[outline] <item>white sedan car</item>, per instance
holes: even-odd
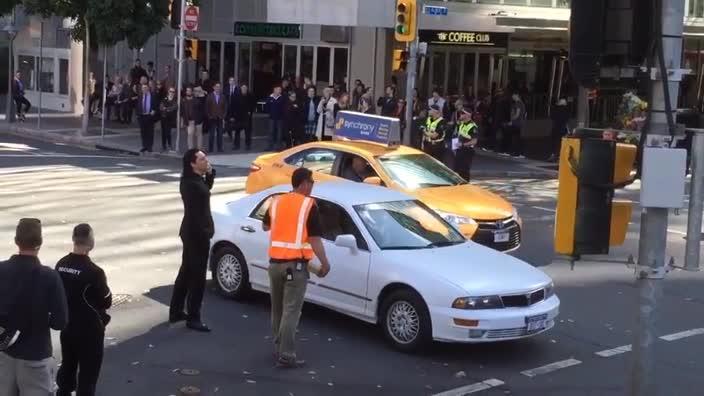
[[[313,193],[319,208],[324,244],[332,269],[326,278],[310,277],[306,301],[379,325],[389,341],[400,350],[414,350],[434,340],[454,342],[490,342],[530,337],[552,328],[559,310],[559,298],[555,295],[553,281],[542,271],[516,258],[467,240],[450,224],[422,203],[400,192],[376,186],[342,181],[316,184]],[[273,196],[290,191],[288,186],[278,186],[237,200],[213,206],[215,233],[211,245],[211,270],[219,291],[227,297],[240,299],[253,289],[265,292],[269,291],[268,254],[269,233],[262,230],[262,220]]]

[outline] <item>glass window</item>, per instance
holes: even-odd
[[[250,215],[251,218],[262,221],[266,213],[271,205],[273,198],[282,194],[278,193],[269,196],[259,203],[259,205],[254,209]]]
[[[221,75],[220,61],[221,59],[221,42],[217,41],[211,41],[210,43],[209,66],[208,65],[210,78],[216,81],[222,82],[223,78]]]
[[[68,95],[69,91],[68,87],[69,77],[69,63],[67,59],[59,59],[59,95]]]
[[[464,67],[464,82],[465,92],[473,94],[474,88],[475,66],[475,57],[479,54],[471,53],[465,54]],[[469,91],[471,87],[471,92]]]
[[[448,90],[447,95],[452,95],[461,94],[460,79],[460,70],[462,58],[462,53],[449,53]]]
[[[24,90],[35,90],[35,57],[31,56],[20,55],[18,58],[19,66],[19,70],[21,73],[21,80],[24,86]]]
[[[292,155],[286,158],[285,162],[290,165],[297,167],[304,167],[309,169],[312,171],[327,174],[331,174],[335,162],[339,154],[338,152],[326,149],[309,149]]]
[[[479,58],[479,67],[478,74],[477,91],[482,90],[484,91],[489,90],[491,85],[489,81],[490,67],[490,60],[491,54],[478,54]]]
[[[285,45],[284,48],[284,53],[283,76],[296,78],[297,56],[297,46],[293,45]]]
[[[449,186],[467,184],[462,178],[444,165],[426,154],[408,154],[410,155],[390,156],[379,157],[379,163],[392,180],[402,185],[407,189],[414,190],[419,188]]]
[[[327,47],[317,47],[317,67],[315,79],[316,79],[319,90],[323,88],[331,85],[330,76],[330,64],[331,48]]]
[[[527,0],[504,0],[504,4],[509,5],[520,5],[525,6],[529,3],[528,2]]]
[[[236,48],[236,43],[232,42],[225,42],[224,45],[223,73],[223,82],[225,82],[231,77],[235,77]]]
[[[347,92],[347,86],[348,54],[348,50],[345,48],[334,48],[334,63],[333,78],[334,84],[339,84],[341,87],[343,92]]]
[[[207,69],[207,49],[208,41],[203,40],[199,40],[198,43],[197,55],[195,77],[194,81],[200,80],[201,76],[200,70]],[[211,72],[210,74],[210,78],[215,78]]]
[[[441,94],[444,95],[443,88],[444,90],[445,56],[445,52],[434,52],[432,55],[433,69],[431,85],[431,92],[435,89],[439,89]]]
[[[693,17],[704,17],[704,0],[690,0],[689,3],[689,11],[688,16]]]
[[[239,43],[238,70],[239,75],[238,78],[240,83],[246,83],[251,86],[251,83],[249,78],[250,74],[251,61],[250,54],[250,43]]]
[[[418,249],[440,247],[462,243],[466,240],[458,231],[445,221],[436,213],[420,202],[412,200],[407,200],[354,206],[357,213],[379,247],[383,250],[398,249]]]
[[[368,250],[368,246],[361,233],[350,216],[345,209],[333,203],[323,200],[317,200],[322,230],[322,238],[332,242],[334,242],[339,235],[353,235],[357,241],[358,248],[364,250]]]
[[[54,75],[54,58],[42,58],[41,66],[40,83],[40,87],[42,92],[53,93],[55,88]]]
[[[312,81],[313,77],[313,72],[314,52],[315,48],[311,46],[303,46],[301,49],[301,69],[300,73],[302,76],[310,78]]]
[[[571,4],[571,0],[557,0],[557,6],[561,8],[570,8]]]

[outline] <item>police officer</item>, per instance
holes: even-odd
[[[61,332],[60,337],[63,361],[57,374],[58,396],[70,396],[72,391],[76,391],[76,396],[94,396],[103,357],[105,328],[111,317],[105,312],[112,304],[112,294],[107,284],[105,272],[90,259],[89,254],[94,247],[94,237],[92,227],[87,224],[78,224],[73,231],[73,252],[64,257],[57,263],[56,268],[63,282],[67,297],[69,312],[69,322],[67,328]]]
[[[468,181],[470,180],[470,173],[472,161],[475,153],[474,148],[477,143],[477,137],[478,128],[472,119],[472,114],[470,109],[466,107],[460,111],[459,121],[457,125],[457,147],[454,170],[463,178]]]
[[[297,359],[294,342],[309,277],[309,264],[315,254],[321,262],[320,269],[311,268],[321,278],[327,275],[330,268],[321,239],[321,228],[317,204],[310,196],[314,183],[311,170],[305,168],[297,168],[292,175],[293,191],[274,198],[263,220],[263,231],[271,231],[269,253],[270,259],[269,274],[271,290],[271,317],[275,348],[274,357],[278,367],[293,368],[302,366],[305,362]]]
[[[423,151],[441,162],[444,158],[446,133],[447,127],[447,123],[442,117],[442,113],[440,107],[436,105],[432,105],[430,108],[429,115],[426,119],[425,125],[422,127],[423,131]]]

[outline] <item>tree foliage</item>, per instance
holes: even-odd
[[[16,6],[22,4],[22,0],[3,0],[1,1],[0,2],[0,16],[9,15]]]

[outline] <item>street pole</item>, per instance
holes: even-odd
[[[107,47],[104,47],[104,61],[103,74],[102,79],[103,77],[101,112],[101,141],[104,141],[105,127],[105,119],[106,115],[105,113],[108,82],[107,71]]]
[[[17,34],[15,24],[15,9],[13,8],[10,21],[10,25],[5,28],[9,38],[8,47],[8,89],[6,101],[6,121],[10,123],[15,121],[15,112],[13,108],[12,87],[14,74],[14,65],[13,44],[16,34]]]
[[[698,129],[696,130],[690,130],[693,134],[691,153],[692,175],[690,185],[690,192],[687,229],[685,256],[685,264],[684,269],[692,271],[699,271],[700,267],[700,256],[702,235],[701,231],[702,221],[702,216],[704,208],[704,129]]]
[[[177,88],[177,111],[176,134],[176,139],[175,150],[178,154],[180,151],[181,121],[182,84],[183,72],[184,40],[184,22],[185,16],[186,0],[181,0],[179,33],[178,46],[179,44],[178,53],[178,65]]]
[[[657,301],[662,293],[662,282],[665,272],[665,259],[667,239],[668,208],[649,208],[642,208],[636,282],[638,290],[638,323],[634,333],[631,387],[631,396],[659,396],[656,366],[655,342],[657,338],[655,327],[658,310]],[[679,82],[677,78],[670,78],[670,73],[658,71],[652,81],[652,98],[648,141],[643,144],[647,146],[662,146],[669,134],[667,123],[668,115],[674,117],[679,89]],[[660,36],[653,38],[663,45],[657,57],[669,70],[680,70],[684,12],[684,0],[659,0],[655,3],[661,6],[659,10],[663,21],[654,20],[655,24],[662,23],[662,28],[657,30]],[[666,112],[666,96],[669,93],[671,115]]]
[[[38,86],[38,96],[39,94],[37,111],[38,111],[37,125],[37,129],[41,130],[41,119],[42,97],[43,87],[42,80],[43,58],[43,37],[44,23],[43,18],[40,22],[40,38],[39,42],[40,50],[39,61]]]
[[[419,36],[418,38],[420,19],[420,11],[423,7],[423,1],[418,1],[416,10],[414,10],[416,23],[415,26],[415,40],[409,43],[409,60],[407,66],[406,96],[405,121],[405,130],[403,136],[403,144],[410,147],[412,141],[411,137],[413,122],[413,92],[415,88],[417,73],[417,59],[419,43]]]

